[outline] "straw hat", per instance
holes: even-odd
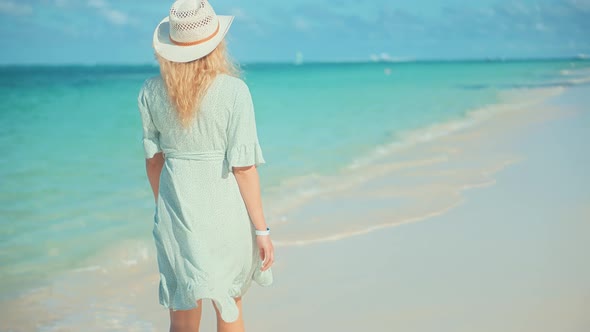
[[[226,16],[216,15],[213,9],[207,0],[179,0],[174,2],[170,10],[169,16],[164,18],[159,24],[155,30],[153,38],[153,46],[156,52],[165,59],[175,62],[189,62],[203,57],[212,52],[223,39],[227,32],[235,16]]]

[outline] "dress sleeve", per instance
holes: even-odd
[[[144,84],[140,91],[138,98],[138,106],[141,117],[142,124],[143,130],[143,141],[144,155],[146,159],[152,158],[155,154],[161,151],[160,144],[159,140],[160,134],[153,122],[148,106],[148,101],[147,96],[146,85]]]
[[[230,114],[227,130],[227,142],[228,140],[226,155],[228,162],[229,171],[232,172],[234,167],[247,166],[253,165],[258,166],[265,163],[261,148],[258,140],[255,116],[254,108],[249,87],[241,80],[235,96],[233,108]]]

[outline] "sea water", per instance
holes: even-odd
[[[88,266],[87,258],[119,247],[131,239],[138,239],[149,248],[153,215],[153,197],[146,177],[141,140],[141,124],[137,107],[137,93],[144,79],[159,73],[155,66],[77,66],[37,67],[4,67],[0,69],[0,266],[0,298],[8,298],[44,284],[58,274],[97,269],[114,262],[132,265],[136,260],[149,256],[147,247],[131,248],[133,256],[104,256],[105,261]],[[260,167],[265,209],[272,209],[275,195],[288,198],[318,189],[318,177],[336,175],[343,169],[361,168],[371,162],[370,156],[384,151],[383,146],[406,143],[406,133],[463,118],[471,111],[488,108],[499,103],[503,92],[515,90],[589,83],[580,73],[590,68],[589,62],[574,60],[549,61],[361,63],[321,64],[254,64],[242,66],[243,76],[250,88],[255,106],[259,138],[267,164]],[[269,213],[267,222],[272,225],[279,216]],[[428,130],[422,130],[420,135],[429,136]]]

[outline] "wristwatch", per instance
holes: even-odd
[[[270,233],[270,229],[268,226],[266,230],[260,230],[256,229],[255,231],[256,235],[260,235],[264,236],[265,235],[269,235]]]

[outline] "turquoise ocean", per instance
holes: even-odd
[[[22,66],[0,68],[0,277],[0,298],[7,299],[50,282],[56,276],[124,261],[123,269],[145,253],[145,248],[126,248],[135,255],[100,255],[133,240],[139,241],[150,249],[153,201],[145,170],[141,140],[141,124],[136,102],[138,90],[146,78],[159,73],[156,66]],[[267,164],[259,168],[262,184],[265,208],[272,210],[275,196],[290,197],[316,190],[316,179],[324,175],[337,176],[340,170],[360,167],[372,161],[369,157],[392,143],[404,144],[405,133],[421,131],[424,136],[433,125],[457,120],[476,110],[489,108],[501,102],[503,92],[589,83],[578,72],[588,73],[590,62],[579,60],[532,61],[497,61],[309,64],[252,64],[242,66],[244,78],[249,85],[254,99],[260,141]],[[279,221],[272,211],[267,215],[269,225]],[[89,257],[102,257],[103,261],[95,261],[89,266]]]

